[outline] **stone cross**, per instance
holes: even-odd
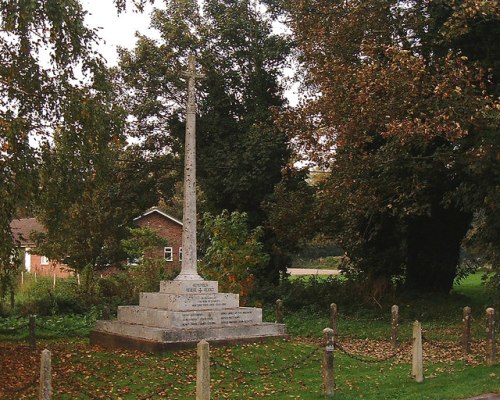
[[[202,280],[197,271],[197,255],[196,222],[197,218],[196,211],[196,113],[195,86],[195,80],[204,76],[196,72],[195,59],[194,55],[190,55],[188,59],[188,70],[184,73],[188,80],[188,91],[186,111],[185,157],[184,170],[184,189],[183,212],[183,230],[182,237],[183,255],[181,271],[175,280]]]

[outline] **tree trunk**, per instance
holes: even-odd
[[[472,219],[472,215],[455,209],[445,209],[440,206],[433,208],[431,216],[424,216],[413,219],[408,226],[406,288],[423,292],[438,292],[447,293],[451,290],[456,273],[461,242],[467,231]]]

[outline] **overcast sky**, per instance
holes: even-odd
[[[138,31],[149,36],[155,36],[154,31],[148,28],[150,19],[149,15],[154,7],[147,5],[144,13],[133,12],[131,9],[118,15],[113,0],[82,0],[82,5],[89,13],[86,19],[89,26],[95,28],[100,28],[99,35],[103,40],[99,48],[100,53],[107,59],[108,65],[112,66],[117,64],[117,54],[116,50],[117,46],[125,47],[131,49],[135,46],[136,41],[135,32]],[[159,7],[162,3],[157,1]]]
[[[86,20],[89,26],[95,28],[100,28],[99,35],[102,39],[99,47],[99,51],[105,58],[109,66],[113,66],[117,65],[117,46],[134,49],[136,41],[135,34],[137,31],[151,37],[158,37],[158,33],[149,28],[150,14],[154,7],[148,3],[145,7],[145,11],[142,13],[132,11],[131,5],[126,12],[119,13],[118,15],[113,0],[82,0],[82,5],[89,13]],[[285,95],[288,99],[291,105],[297,105],[297,96],[298,84],[295,83],[285,91]],[[293,69],[285,68],[285,75],[289,76],[293,76]],[[163,1],[156,0],[154,5],[160,9],[163,5]]]

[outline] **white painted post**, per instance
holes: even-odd
[[[422,340],[421,325],[419,321],[415,321],[413,325],[413,336],[412,359],[412,376],[418,384],[424,381],[423,373],[423,363]]]
[[[80,279],[80,275],[81,274],[77,273],[77,283],[79,287],[81,284]]]
[[[210,400],[210,364],[209,343],[205,340],[201,340],[197,345],[197,366],[196,389],[196,400]]]
[[[492,366],[496,364],[496,349],[495,326],[495,312],[494,308],[489,307],[486,311],[487,322],[486,335],[486,363],[488,366]]]
[[[39,400],[50,400],[52,397],[51,367],[51,352],[46,349],[41,352],[40,380],[39,391]]]
[[[329,328],[325,328],[323,332],[325,344],[325,351],[324,351],[322,368],[323,372],[323,381],[324,395],[327,397],[334,397],[334,336],[333,338],[334,333],[333,329]]]
[[[25,272],[21,271],[21,286],[25,285],[24,284],[24,273]]]

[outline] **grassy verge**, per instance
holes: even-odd
[[[409,298],[400,304],[402,318],[400,328],[401,350],[395,354],[389,343],[390,329],[390,309],[371,309],[341,310],[338,323],[339,341],[350,355],[346,355],[338,347],[335,353],[336,399],[436,399],[462,399],[483,393],[500,391],[500,366],[484,366],[484,320],[480,317],[483,305],[489,303],[488,294],[479,284],[480,276],[476,274],[463,282],[451,297]],[[10,327],[22,328],[27,322],[26,318],[0,319],[0,399],[37,399],[37,386],[34,379],[39,370],[40,349],[47,348],[53,352],[53,375],[54,399],[187,399],[195,397],[196,366],[196,354],[194,350],[171,352],[161,355],[152,355],[122,350],[110,351],[90,346],[86,337],[96,318],[92,315],[40,318],[40,333],[52,339],[39,339],[37,350],[30,350],[21,334],[2,335],[1,330]],[[323,350],[321,346],[321,332],[328,324],[328,310],[305,309],[285,314],[285,322],[291,336],[290,340],[271,340],[263,343],[226,347],[212,348],[211,387],[213,399],[254,399],[264,397],[274,399],[322,399],[321,359]],[[424,335],[430,340],[424,344],[424,382],[418,385],[410,378],[411,362],[411,324],[416,317],[423,322]],[[475,314],[473,352],[468,358],[462,356],[459,340],[461,329],[461,310],[464,305],[471,305]],[[265,308],[265,320],[274,321],[274,315],[271,308]],[[390,355],[394,356],[386,361],[377,361]]]
[[[107,351],[97,348],[92,348],[84,341],[60,341],[42,342],[40,348],[47,347],[53,352],[53,375],[54,399],[160,399],[186,399],[195,397],[196,365],[196,355],[194,350],[173,352],[162,355],[150,355],[127,351]],[[263,343],[210,349],[213,363],[211,370],[211,391],[213,399],[252,399],[265,397],[275,399],[323,399],[321,384],[321,351],[316,343],[295,338],[288,341],[276,340]],[[432,351],[428,348],[424,357],[426,378],[423,384],[416,384],[410,376],[409,348],[405,348],[404,353],[398,358],[374,364],[363,363],[338,352],[335,353],[336,399],[457,399],[497,390],[500,382],[498,368],[479,365],[473,360],[449,359],[443,362],[432,360]],[[2,398],[9,399],[36,399],[36,384],[31,385],[21,392],[11,393],[13,389],[29,382],[37,368],[38,352],[33,352],[23,345],[14,345],[4,342],[0,346],[2,358],[15,357],[11,364],[20,364],[25,358],[32,369],[19,367],[15,375],[5,371],[0,372],[4,384]],[[354,344],[355,351],[360,352],[361,348]]]

